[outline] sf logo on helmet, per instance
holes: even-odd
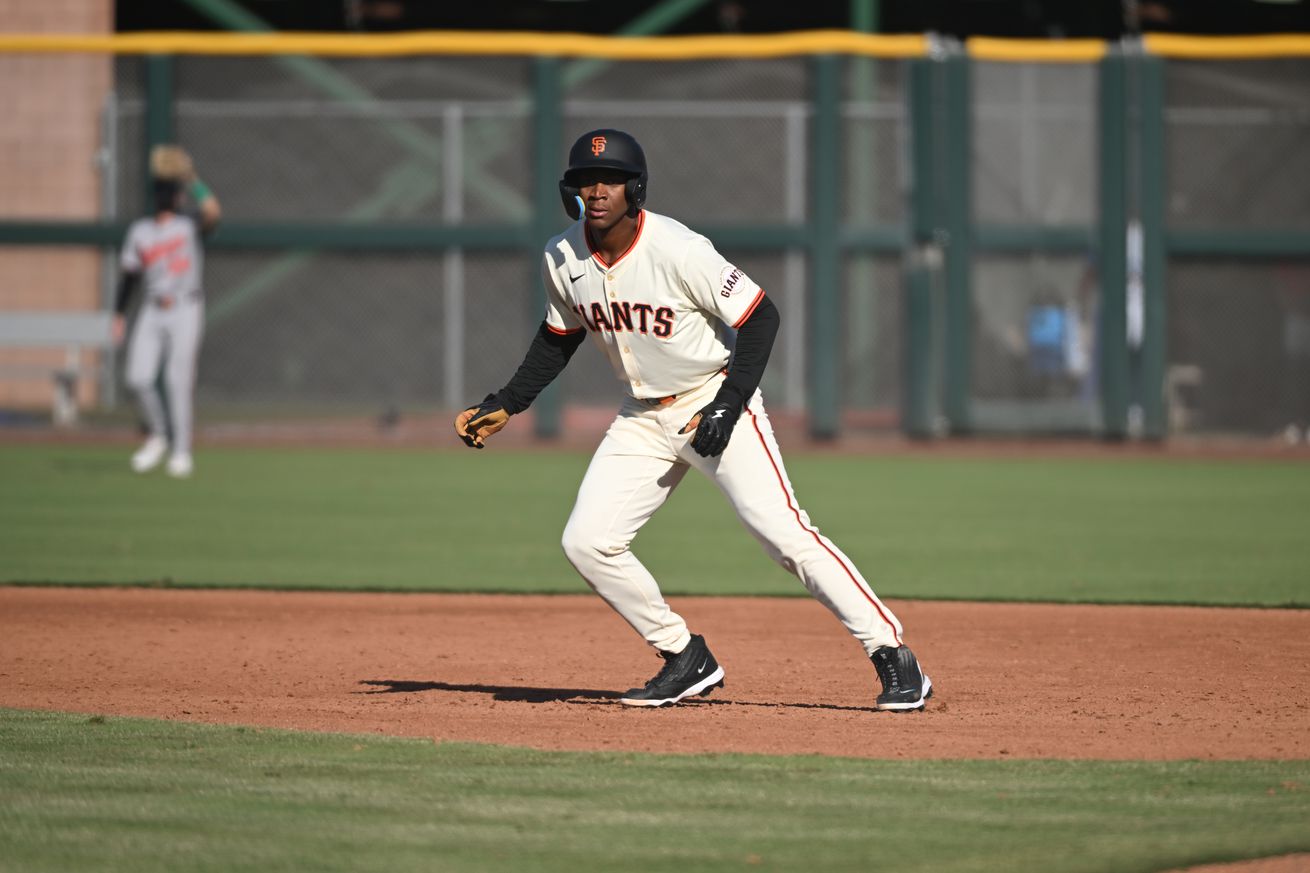
[[[605,151],[607,143],[606,137],[602,136],[594,136],[591,141],[593,155],[598,155]]]

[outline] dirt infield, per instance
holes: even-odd
[[[617,693],[655,673],[659,663],[622,622],[594,596],[409,595],[0,587],[0,706],[500,743],[548,749],[795,753],[891,758],[1277,759],[1310,757],[1310,611],[1160,607],[1101,607],[892,601],[938,690],[926,713],[893,715],[871,710],[875,675],[852,640],[822,607],[808,599],[682,598],[673,604],[710,640],[727,673],[727,686],[706,700],[663,710],[633,710],[616,703]]]

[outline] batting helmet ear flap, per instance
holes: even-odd
[[[559,182],[559,188],[562,201],[567,215],[572,219],[576,220],[581,217],[580,194],[580,187],[569,185],[563,178]]]
[[[648,176],[644,174],[630,179],[625,183],[625,193],[628,206],[626,214],[630,217],[636,217],[646,201]]]

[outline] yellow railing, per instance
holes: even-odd
[[[198,54],[203,55],[303,55],[361,57],[424,55],[518,55],[664,61],[734,58],[770,58],[824,54],[838,54],[885,58],[924,57],[930,50],[929,38],[922,35],[881,35],[842,30],[816,30],[764,35],[732,35],[624,37],[528,32],[420,31],[390,34],[150,32],[110,34],[0,34],[0,52],[24,53]],[[1238,59],[1280,57],[1310,57],[1310,33],[1235,37],[1201,37],[1151,33],[1144,38],[1145,51],[1158,56],[1180,58]],[[1100,40],[1023,40],[977,37],[966,40],[966,50],[975,60],[1042,63],[1095,62],[1106,54],[1109,44]]]
[[[1092,62],[1100,60],[1107,52],[1108,44],[1101,40],[1030,40],[976,37],[966,40],[966,51],[975,60],[1035,63],[1065,63]]]
[[[1212,37],[1169,34],[1151,34],[1144,37],[1145,48],[1151,53],[1165,57],[1205,59],[1249,59],[1296,56],[1301,57],[1310,56],[1310,34],[1280,34],[1242,37]]]
[[[207,54],[243,55],[298,54],[326,56],[491,55],[565,56],[619,60],[683,60],[725,58],[762,58],[829,53],[890,57],[921,57],[927,53],[928,39],[921,35],[882,35],[836,30],[821,30],[754,36],[619,37],[537,32],[421,31],[391,34],[261,33],[249,34],[174,32],[97,35],[45,34],[0,34],[0,51]]]

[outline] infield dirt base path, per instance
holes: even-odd
[[[0,706],[509,744],[546,749],[815,754],[884,758],[1280,759],[1310,757],[1310,611],[1202,608],[1030,605],[890,601],[937,691],[923,714],[885,714],[872,710],[877,676],[859,648],[827,611],[810,599],[672,598],[674,607],[708,640],[726,672],[726,686],[707,699],[656,711],[618,705],[618,694],[652,676],[661,664],[628,627],[595,596],[388,595],[381,594],[0,587]]]

